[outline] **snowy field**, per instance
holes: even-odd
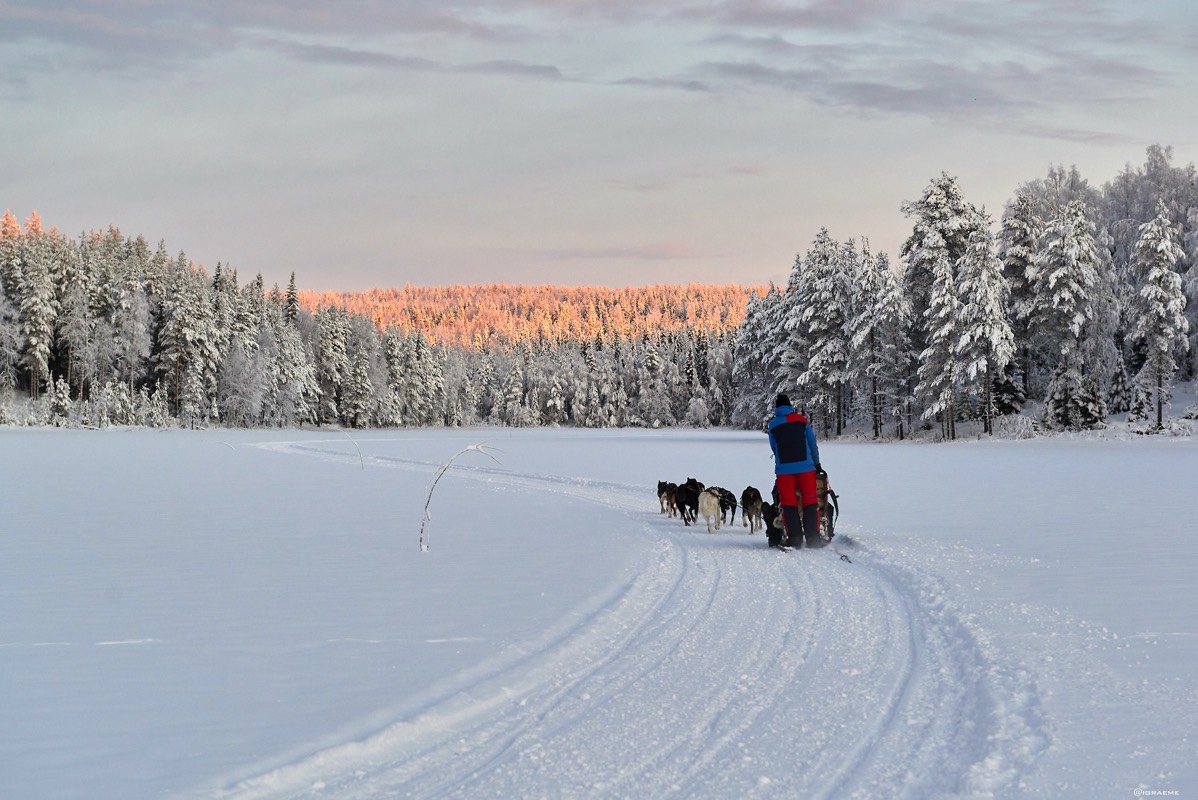
[[[370,433],[4,429],[0,550],[0,799],[23,800],[195,798],[887,798],[962,797],[1130,798],[1158,791],[1198,798],[1198,544],[1195,503],[1198,443],[1187,438],[1049,439],[932,445],[824,443],[821,454],[843,503],[836,550],[778,553],[737,523],[712,535],[659,515],[655,481],[693,477],[734,490],[769,487],[772,467],[764,435],[744,432],[517,430],[414,431]],[[456,461],[432,495],[428,553],[418,552],[421,511],[435,469],[466,445],[486,441],[500,463],[471,451]]]

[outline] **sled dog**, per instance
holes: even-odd
[[[780,506],[776,503],[762,503],[761,513],[769,547],[777,547],[783,544],[786,538]]]
[[[686,481],[678,485],[676,492],[676,506],[685,525],[689,525],[697,520],[699,500],[699,495],[705,488],[703,484],[690,476]]]
[[[735,495],[731,492],[721,487],[710,487],[710,491],[715,491],[719,497],[720,515],[722,523],[734,523],[737,506]]]
[[[712,533],[714,524],[714,530],[718,530],[721,525],[720,494],[716,489],[706,489],[700,493],[698,504],[699,512],[706,522],[708,533]]]
[[[668,514],[669,518],[675,516],[677,512],[676,501],[677,484],[665,481],[658,481],[657,487],[657,491],[661,508],[661,513]]]
[[[762,525],[762,498],[759,490],[754,487],[750,486],[743,491],[741,496],[742,518],[742,526],[750,528],[750,534],[755,533],[756,529]]]

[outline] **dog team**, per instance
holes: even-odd
[[[705,520],[709,532],[717,530],[725,523],[734,524],[738,504],[737,498],[732,492],[721,487],[707,487],[693,477],[680,484],[663,481],[658,481],[657,490],[662,513],[671,517],[680,516],[686,526],[695,523],[700,516]],[[750,485],[741,493],[742,524],[755,532],[762,523],[762,500],[760,492]]]
[[[750,485],[741,493],[742,525],[755,533],[759,526],[765,528],[769,546],[787,549],[805,545],[808,549],[822,547],[832,538],[834,521],[839,512],[836,494],[830,490],[826,474],[820,464],[816,437],[808,419],[793,408],[787,395],[780,394],[776,397],[774,414],[767,427],[775,464],[775,481],[772,493],[772,503],[765,503],[759,490]],[[681,517],[685,525],[690,525],[702,517],[710,534],[726,523],[734,524],[737,505],[736,495],[721,487],[706,487],[692,476],[682,484],[659,480],[657,490],[662,514]]]

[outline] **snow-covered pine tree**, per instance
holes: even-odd
[[[168,283],[171,266],[171,260],[165,242],[160,240],[152,254],[148,255],[143,281],[144,289],[150,302],[152,317],[157,311],[157,307]],[[154,393],[150,393],[151,404],[154,402]]]
[[[521,370],[523,377],[523,404],[524,409],[522,421],[526,426],[537,426],[542,424],[545,402],[548,395],[548,387],[545,374],[537,357],[532,340],[527,339],[520,343]],[[621,357],[621,345],[617,337],[612,350],[613,362],[618,364]]]
[[[1069,386],[1054,388],[1050,385],[1049,393],[1059,397],[1074,396],[1081,383],[1081,339],[1094,315],[1092,293],[1098,281],[1097,264],[1099,257],[1087,206],[1080,201],[1072,201],[1048,225],[1036,258],[1035,308],[1033,312],[1033,326],[1054,369],[1053,381],[1064,380],[1072,382]],[[1049,424],[1067,427],[1073,423],[1073,417],[1067,419],[1049,420]],[[1060,402],[1049,404],[1048,408],[1065,408]]]
[[[709,381],[708,399],[709,417],[713,425],[726,425],[730,423],[732,388],[732,372],[733,368],[732,351],[735,344],[735,333],[729,335],[718,337],[712,341],[708,348],[707,358]]]
[[[1036,263],[1035,259],[1044,224],[1037,214],[1031,192],[1023,188],[1007,206],[1003,214],[999,238],[998,253],[1009,289],[1008,302],[1008,314],[1018,351],[1018,370],[1025,396],[1031,389],[1033,366],[1032,334],[1031,330],[1037,281]]]
[[[958,265],[957,290],[960,301],[957,338],[954,348],[960,367],[960,391],[971,399],[980,410],[984,432],[992,435],[995,412],[994,384],[1014,356],[1014,338],[1006,311],[1008,286],[1003,274],[1003,265],[995,253],[990,218],[982,211],[972,231],[968,245]]]
[[[249,351],[256,347],[263,328],[268,326],[267,315],[267,298],[262,275],[260,273],[243,287],[234,320],[235,339],[239,338],[243,346]]]
[[[278,349],[276,368],[277,382],[275,393],[276,403],[273,417],[276,425],[287,426],[317,423],[320,398],[320,391],[315,364],[296,324],[292,322],[279,325],[276,330]]]
[[[931,182],[917,201],[903,203],[902,210],[905,216],[914,219],[913,231],[902,247],[900,254],[905,265],[904,285],[911,303],[914,322],[912,340],[916,353],[926,349],[930,336],[928,308],[932,301],[933,285],[943,257],[952,271],[964,253],[977,218],[977,212],[965,199],[954,177],[943,173]]]
[[[773,346],[769,359],[772,364],[776,364],[776,384],[769,398],[778,392],[789,392],[790,399],[805,408],[810,400],[799,388],[799,378],[806,372],[808,364],[808,343],[803,316],[803,303],[807,293],[806,265],[802,256],[796,255],[782,299],[774,311],[777,316],[770,336]],[[772,412],[772,402],[767,405],[766,412]]]
[[[1131,388],[1131,396],[1127,416],[1129,422],[1141,422],[1149,418],[1153,411],[1153,400],[1151,388],[1142,381],[1136,379]]]
[[[567,420],[567,416],[565,394],[562,382],[558,374],[551,375],[545,406],[544,424],[554,427],[562,426]]]
[[[1109,409],[1112,413],[1121,413],[1126,412],[1130,409],[1131,397],[1130,383],[1126,368],[1125,362],[1121,353],[1117,353],[1117,359],[1107,394],[1107,402]]]
[[[637,402],[633,412],[643,425],[652,428],[672,426],[677,422],[673,415],[665,377],[666,371],[665,364],[661,358],[656,344],[651,338],[647,338],[641,350],[641,361],[639,373]]]
[[[0,219],[0,288],[9,299],[15,298],[18,290],[18,281],[22,268],[22,247],[24,235],[17,219],[9,209]]]
[[[572,406],[572,411],[574,422],[578,427],[591,428],[605,427],[605,422],[603,418],[602,402],[594,372],[587,372],[580,377],[576,385],[576,392]]]
[[[379,391],[379,420],[381,425],[388,427],[399,427],[405,423],[405,412],[403,398],[406,365],[405,338],[397,327],[389,326],[384,332],[381,347],[381,354],[386,372],[385,389]]]
[[[262,388],[262,396],[257,425],[278,426],[279,391],[281,380],[279,357],[279,330],[283,324],[282,303],[281,298],[277,297],[265,303],[262,325],[257,338],[257,356],[260,361]]]
[[[227,275],[221,262],[217,261],[211,284],[210,294],[217,335],[217,345],[221,360],[227,355],[233,333],[233,324],[239,298],[236,273],[230,270]]]
[[[749,429],[760,429],[764,425],[771,410],[773,397],[785,383],[782,360],[788,336],[784,326],[788,306],[782,294],[772,282],[767,293],[748,306],[746,315],[736,333],[733,360],[732,382],[734,397],[731,415],[733,425]]]
[[[843,246],[831,238],[826,229],[821,229],[801,263],[796,258],[796,268],[801,271],[795,284],[796,297],[787,323],[790,334],[790,350],[785,364],[797,390],[800,405],[807,404],[824,429],[839,434],[844,431],[848,401],[849,377],[849,347],[846,326],[851,315],[852,286],[857,268],[856,244],[851,240]],[[795,373],[801,364],[803,371]]]
[[[233,340],[230,344],[226,354],[218,369],[217,404],[224,424],[236,427],[254,427],[261,422],[264,399],[267,393],[266,376],[260,353],[256,345],[251,351],[242,341]]]
[[[860,255],[854,240],[850,239],[839,247],[835,258],[825,263],[817,262],[817,268],[810,277],[812,294],[803,312],[810,349],[807,369],[799,384],[819,388],[815,396],[826,395],[829,401],[825,429],[839,435],[843,433],[848,422],[852,373],[850,365],[848,324],[853,312],[854,285],[860,270]]]
[[[286,294],[285,319],[288,323],[294,324],[298,316],[300,307],[299,304],[295,273],[292,271]]]
[[[219,360],[218,337],[207,287],[201,273],[192,270],[181,252],[177,269],[178,280],[175,286],[175,295],[170,302],[170,316],[167,332],[168,347],[164,350],[176,373],[179,388],[177,398],[178,415],[182,423],[191,427],[205,425],[219,413],[215,401]]]
[[[49,399],[50,417],[54,425],[60,427],[67,426],[70,422],[71,414],[73,406],[70,388],[65,379],[60,376],[56,379],[49,382]]]
[[[342,416],[341,410],[342,388],[345,381],[349,379],[351,365],[348,350],[349,322],[345,311],[333,306],[320,309],[316,315],[317,327],[316,366],[321,399],[318,422],[338,424]]]
[[[368,348],[359,346],[354,354],[352,367],[342,386],[342,399],[340,409],[343,424],[356,429],[363,429],[370,426],[373,418],[374,396],[374,388],[371,378],[371,357]]]
[[[181,393],[178,404],[179,408],[178,415],[182,424],[194,429],[206,426],[212,415],[208,385],[202,370],[190,366],[184,373]],[[123,391],[127,388],[124,383],[116,384]]]
[[[696,330],[692,337],[692,348],[691,355],[695,372],[696,385],[705,392],[710,389],[709,355],[711,343],[707,332],[702,330]]]
[[[524,398],[524,383],[522,367],[519,361],[513,361],[509,366],[503,379],[492,415],[492,422],[499,425],[515,427],[526,427],[523,402]]]
[[[1194,205],[1187,213],[1188,232],[1184,234],[1183,248],[1186,254],[1185,261],[1188,266],[1182,277],[1182,288],[1187,300],[1186,313],[1190,331],[1189,338],[1189,358],[1186,363],[1187,368],[1182,370],[1183,378],[1198,378],[1198,205]]]
[[[1077,413],[1078,420],[1084,429],[1101,429],[1106,427],[1110,412],[1097,375],[1092,372],[1083,377]]]
[[[619,407],[621,401],[626,404],[627,398],[620,398],[621,392],[609,353],[603,352],[596,356],[594,366],[588,373],[588,399],[591,403],[591,413],[588,418],[588,422],[591,427],[614,427],[620,424],[620,417],[627,410]]]
[[[1114,255],[1117,265],[1131,265],[1134,261],[1140,225],[1150,222],[1157,215],[1159,204],[1164,202],[1169,218],[1182,224],[1181,239],[1183,243],[1192,228],[1188,228],[1189,209],[1198,206],[1198,173],[1193,162],[1183,167],[1173,165],[1173,148],[1154,144],[1146,148],[1144,165],[1137,167],[1129,165],[1103,188],[1103,223],[1110,230],[1114,240]]]
[[[874,307],[879,289],[874,260],[869,252],[868,241],[864,240],[858,262],[858,273],[853,287],[852,312],[845,325],[845,331],[848,345],[848,357],[847,370],[852,386],[851,394],[854,399],[854,405],[850,415],[854,417],[861,416],[869,420],[875,439],[881,434],[881,416],[876,376],[871,375],[871,368],[876,358],[876,338],[872,320],[863,320],[865,309]]]
[[[112,350],[116,360],[115,369],[117,376],[127,384],[131,393],[135,390],[136,383],[146,375],[152,346],[151,331],[151,315],[149,302],[138,275],[122,271],[114,275],[110,287],[112,302]]]
[[[187,343],[185,338],[184,299],[185,267],[181,268],[173,262],[164,285],[157,324],[157,344],[152,354],[158,383],[165,390],[174,414],[178,417],[179,401],[181,395]]]
[[[61,302],[58,322],[57,338],[66,367],[66,381],[77,391],[77,396],[82,397],[85,389],[95,377],[97,369],[96,360],[97,349],[95,341],[96,319],[90,306],[91,290],[88,282],[89,274],[80,270],[69,278],[61,294]]]
[[[670,402],[672,420],[680,420],[684,417],[690,402],[694,395],[693,390],[686,377],[689,348],[683,336],[679,331],[663,335],[659,349],[665,362],[665,384]]]
[[[861,255],[852,315],[845,326],[848,335],[851,376],[859,385],[858,393],[871,424],[873,439],[881,436],[892,397],[896,378],[892,349],[895,344],[894,334],[901,329],[894,315],[899,311],[896,294],[897,282],[891,272],[886,254],[881,252],[877,257],[871,256],[866,245]]]
[[[261,274],[245,284],[236,295],[229,298],[231,313],[228,351],[230,355],[239,350],[243,364],[240,376],[234,382],[232,374],[224,376],[223,388],[225,398],[235,397],[250,425],[258,425],[263,416],[268,397],[277,391],[278,375],[278,362],[277,357],[280,310],[276,307],[269,310]]]
[[[1077,366],[1080,362],[1080,354],[1073,352],[1061,360],[1049,386],[1049,392],[1046,398],[1043,423],[1050,429],[1069,430],[1100,429],[1105,427],[1109,411],[1096,376],[1083,374]]]
[[[17,282],[21,271],[21,246],[23,235],[16,217],[7,209],[0,221],[0,388],[6,389],[17,384],[17,369],[23,344],[21,337],[19,313],[16,303]],[[7,419],[0,407],[0,419]]]
[[[1090,294],[1091,317],[1080,340],[1081,359],[1087,379],[1092,376],[1099,387],[1109,386],[1120,357],[1119,342],[1126,338],[1122,325],[1124,315],[1118,274],[1111,256],[1114,241],[1106,229],[1097,233],[1096,240],[1095,282]],[[1105,392],[1099,391],[1103,401],[1105,406]]]
[[[689,395],[693,398],[695,392],[701,390],[701,386],[698,379],[695,362],[694,351],[691,347],[686,350],[685,360],[682,371]]]
[[[897,274],[891,267],[887,255],[881,252],[876,258],[881,281],[879,303],[875,310],[877,319],[876,328],[882,344],[877,370],[886,403],[887,413],[893,417],[896,437],[902,440],[912,424],[911,413],[914,405],[912,395],[915,384],[916,363],[911,343],[912,315],[911,305]]]
[[[928,288],[928,305],[924,312],[927,344],[921,354],[915,396],[923,405],[922,419],[939,419],[944,439],[955,439],[956,406],[962,368],[956,352],[956,345],[959,338],[959,313],[960,307],[953,267],[949,260],[949,253],[935,231],[929,231],[922,239],[920,246],[920,261],[930,266],[932,280]]]
[[[1175,268],[1185,254],[1175,240],[1176,232],[1162,203],[1155,219],[1141,226],[1135,252],[1135,269],[1141,281],[1135,304],[1137,323],[1131,334],[1133,342],[1141,342],[1147,350],[1145,362],[1136,382],[1151,388],[1155,397],[1156,429],[1162,428],[1163,420],[1163,406],[1169,401],[1177,367],[1176,355],[1187,348],[1189,327],[1185,314],[1186,299],[1181,289],[1181,278]]]
[[[1082,420],[1077,412],[1081,405],[1082,395],[1082,377],[1075,365],[1077,358],[1076,353],[1071,353],[1058,361],[1057,368],[1049,384],[1048,394],[1045,399],[1044,423],[1048,428],[1056,430],[1081,430]]]
[[[21,362],[28,372],[31,398],[37,399],[43,384],[50,382],[49,363],[54,347],[54,334],[58,311],[54,258],[55,250],[52,235],[42,230],[37,214],[33,214],[27,222],[21,267],[18,275],[15,298],[19,314],[23,344]]]
[[[468,371],[464,379],[468,392],[474,399],[474,417],[480,420],[486,420],[491,414],[498,391],[498,379],[495,367],[493,355],[485,345],[480,345],[475,348],[477,369],[472,374]]]
[[[166,392],[159,384],[155,383],[152,391],[147,392],[145,386],[141,387],[138,393],[144,393],[146,398],[143,406],[142,419],[144,424],[150,427],[162,429],[173,426],[175,422],[171,416]]]
[[[21,338],[18,311],[10,301],[2,285],[0,285],[0,388],[6,389],[15,385],[16,377],[16,367],[20,360]]]
[[[631,422],[633,415],[630,396],[621,375],[614,372],[613,365],[613,390],[609,398],[610,424],[615,427],[624,427]]]
[[[412,418],[411,423],[423,426],[440,426],[444,424],[444,416],[446,397],[445,392],[444,369],[439,352],[430,346],[422,332],[417,331],[409,336],[411,347],[408,405]]]
[[[702,398],[696,397],[691,400],[683,419],[681,423],[685,426],[699,428],[706,428],[711,426],[707,405]]]

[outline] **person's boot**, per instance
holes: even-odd
[[[784,522],[787,533],[787,539],[783,544],[790,547],[795,548],[799,547],[803,541],[799,510],[797,506],[783,506],[782,509]]]
[[[825,546],[825,542],[819,532],[819,523],[818,504],[803,505],[803,529],[805,533],[806,545],[809,548],[817,548]]]

